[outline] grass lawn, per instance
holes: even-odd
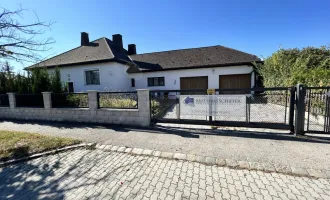
[[[12,158],[17,158],[26,156],[33,153],[37,153],[58,148],[66,146],[80,143],[81,141],[76,139],[48,136],[42,135],[40,134],[23,132],[7,131],[0,130],[0,160],[6,160]]]

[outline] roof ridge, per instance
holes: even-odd
[[[163,53],[177,51],[189,50],[198,49],[203,49],[207,48],[220,47],[232,50],[246,54],[250,55],[255,56],[258,58],[256,55],[241,51],[242,50],[239,50],[231,48],[221,45],[215,45],[211,46],[198,47],[188,48],[181,49],[169,50],[163,51],[153,52],[138,54],[134,54],[137,55],[143,55],[148,54]]]
[[[35,66],[41,63],[57,57],[67,53],[74,50],[79,48],[83,46],[81,45],[79,46],[74,48],[66,51],[64,52],[49,58],[39,62],[35,64],[31,65],[25,68],[28,68],[34,66]],[[106,37],[103,37],[96,39],[90,42],[90,43],[94,42],[103,38],[104,38]]]
[[[194,49],[208,48],[220,46],[221,45],[215,45],[213,46],[199,47],[188,48],[180,49],[169,50],[163,51],[149,52],[148,53],[134,54],[135,55],[141,55],[146,54],[161,53],[175,51],[189,50]]]
[[[259,57],[253,54],[248,53],[243,51],[231,48],[226,46],[221,45],[217,45],[222,47],[228,49],[242,53],[254,56],[258,58],[259,58]]]
[[[107,40],[110,40],[111,42],[111,40],[105,37],[102,37],[102,39],[104,39],[107,46],[112,56],[115,57],[115,56],[112,51],[110,45]]]

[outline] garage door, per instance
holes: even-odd
[[[208,78],[207,76],[203,76],[201,77],[181,77],[180,80],[180,89],[183,90],[194,90],[205,89],[205,93],[208,88]]]
[[[220,75],[219,78],[219,89],[230,89],[247,88],[251,88],[251,74],[239,74],[235,75]],[[241,92],[235,91],[237,92],[221,92],[224,93],[247,93],[245,92]]]

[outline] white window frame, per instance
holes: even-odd
[[[83,70],[83,72],[84,82],[85,86],[94,85],[101,85],[101,77],[100,68],[87,68]],[[97,71],[95,70],[99,71],[99,84],[87,84],[86,75],[86,71]]]

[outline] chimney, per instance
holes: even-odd
[[[84,32],[81,32],[81,46],[87,46],[89,43],[89,37],[88,33]]]
[[[129,44],[128,47],[128,55],[135,55],[136,53],[136,45],[134,44]]]
[[[116,34],[112,35],[112,40],[114,44],[118,49],[119,50],[123,49],[123,45],[122,36],[121,34]]]

